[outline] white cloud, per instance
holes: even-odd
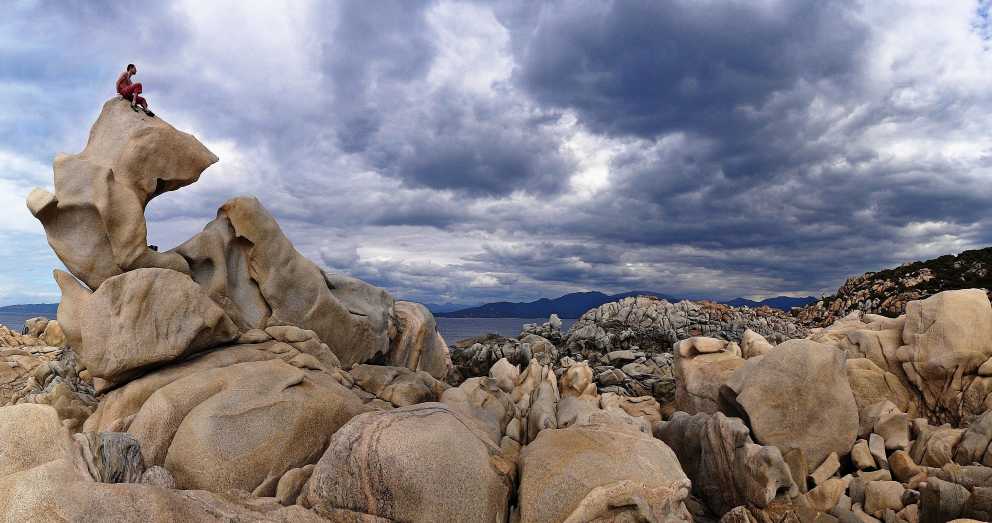
[[[509,79],[513,63],[509,48],[509,33],[498,21],[491,10],[483,5],[457,1],[444,1],[434,6],[428,13],[428,23],[434,32],[438,53],[432,64],[427,80],[434,87],[448,87],[453,85],[465,90],[495,97],[494,85]]]

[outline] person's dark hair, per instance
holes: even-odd
[[[126,70],[131,70],[132,68],[136,69],[135,65],[133,64],[128,64],[126,68]]]

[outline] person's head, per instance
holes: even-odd
[[[133,64],[128,64],[126,68],[127,72],[133,75],[137,73],[137,69],[135,65]]]

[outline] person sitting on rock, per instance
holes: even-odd
[[[148,109],[148,105],[146,99],[141,96],[142,90],[142,83],[131,83],[131,77],[137,73],[136,65],[132,64],[128,64],[125,71],[119,77],[117,81],[117,92],[125,99],[130,101],[132,109],[137,112],[139,107],[149,116],[153,117],[154,113]]]

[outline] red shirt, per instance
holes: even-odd
[[[117,82],[116,86],[118,94],[124,95],[124,89],[132,84],[129,76],[126,71],[125,73],[122,73]]]

